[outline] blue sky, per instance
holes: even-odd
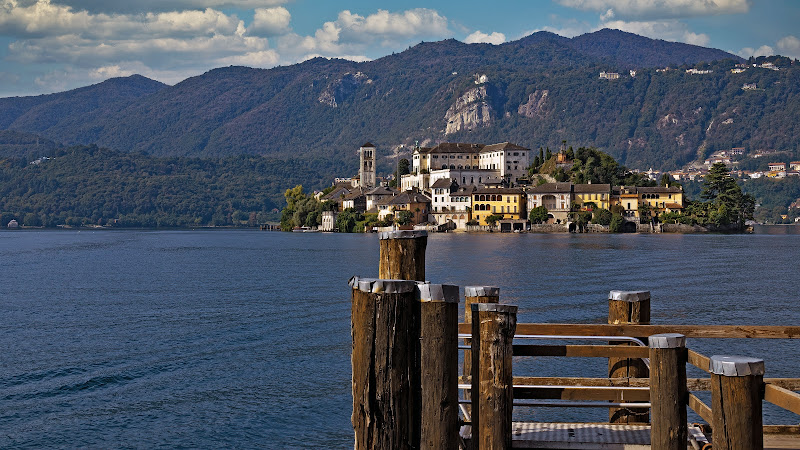
[[[515,40],[540,29],[571,37],[604,28],[616,28],[645,36],[721,49],[744,57],[773,54],[800,58],[800,2],[793,0],[545,0],[494,1],[464,0],[392,2],[381,0],[123,0],[0,0],[0,97],[56,92],[96,83],[112,77],[138,73],[171,85],[219,66],[237,65],[266,68],[296,63],[315,56],[369,60],[403,50],[419,42],[453,38],[466,42],[487,42],[495,44]]]

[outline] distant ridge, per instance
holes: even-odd
[[[117,150],[164,156],[220,157],[247,154],[293,161],[294,170],[325,174],[308,181],[307,187],[323,186],[334,175],[350,175],[356,163],[358,144],[368,141],[377,146],[379,172],[391,170],[393,149],[440,142],[512,142],[531,148],[558,148],[563,140],[574,146],[596,146],[631,168],[677,168],[725,148],[784,149],[795,152],[800,142],[800,71],[795,63],[782,59],[780,71],[751,68],[735,75],[730,69],[744,60],[724,51],[648,38],[616,30],[605,29],[570,39],[542,31],[502,45],[468,44],[451,39],[417,44],[402,52],[366,62],[316,58],[298,64],[267,69],[220,67],[170,86],[136,75],[57,94],[0,99],[0,128],[34,134],[65,145],[94,143]],[[619,80],[599,79],[599,72],[619,73]],[[701,67],[712,72],[701,75],[688,74],[685,69]],[[678,70],[656,72],[668,65]],[[744,83],[757,88],[743,90]]]

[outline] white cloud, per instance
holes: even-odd
[[[629,22],[619,20],[602,23],[600,28],[609,28],[616,29],[656,39],[662,39],[668,41],[681,42],[694,45],[705,46],[709,45],[710,39],[708,35],[701,33],[695,33],[689,30],[686,24],[675,20],[653,21],[635,21]]]
[[[770,56],[775,54],[774,50],[771,46],[763,45],[756,49],[749,47],[742,48],[737,54],[744,58],[748,58],[752,56],[756,57],[761,56]]]
[[[562,6],[588,11],[596,11],[606,16],[611,12],[617,17],[623,18],[650,19],[657,19],[691,17],[749,12],[751,0],[557,0]]]
[[[781,39],[777,42],[777,47],[780,51],[782,55],[787,56],[794,58],[800,58],[800,39],[792,35],[788,35]]]
[[[250,34],[265,36],[275,36],[287,33],[289,30],[289,26],[291,19],[291,14],[285,7],[276,7],[272,8],[260,8],[255,10],[253,21],[246,31]]]
[[[361,55],[370,45],[396,46],[413,39],[440,38],[449,34],[448,20],[434,10],[420,8],[399,12],[390,12],[382,10],[365,17],[346,10],[339,13],[336,21],[325,22],[312,36],[302,36],[292,33],[279,37],[278,48],[281,55],[287,57],[291,55],[301,60],[310,55],[321,55],[327,57],[343,57],[347,55]]]
[[[136,13],[153,12],[176,11],[190,9],[201,9],[211,8],[216,9],[229,8],[250,9],[271,7],[286,4],[290,0],[134,0],[124,1],[102,0],[53,0],[58,4],[71,7],[77,10],[84,10],[94,13]],[[21,1],[32,1],[30,0],[17,0]]]
[[[477,43],[487,43],[497,45],[504,43],[506,40],[505,34],[498,32],[494,32],[490,34],[487,34],[480,31],[475,31],[466,37],[463,42],[468,44]]]
[[[126,15],[90,14],[85,11],[76,11],[69,7],[55,4],[48,0],[40,0],[22,6],[17,0],[0,0],[3,4],[0,8],[0,35],[22,38],[33,38],[71,34],[87,38],[106,39],[143,38],[230,34],[236,32],[241,22],[236,16],[230,16],[212,9],[179,11],[138,15]]]

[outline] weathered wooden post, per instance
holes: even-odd
[[[614,290],[609,292],[609,305],[608,324],[650,324],[650,291],[622,291]],[[649,378],[649,370],[642,359],[622,358],[609,358],[608,365],[609,378]],[[640,408],[623,409],[617,408],[609,408],[609,422],[614,423],[648,423],[648,410]],[[643,337],[638,337],[643,343],[648,341]],[[629,343],[618,343],[622,345],[632,345]],[[616,401],[622,401],[622,397],[618,397]]]
[[[471,392],[472,414],[472,449],[511,449],[512,440],[513,381],[512,370],[512,347],[516,326],[517,306],[479,303],[471,305],[472,313],[472,385]]]
[[[762,411],[764,360],[738,356],[723,356],[715,355],[710,358],[711,387],[712,395],[712,442],[714,450],[736,450],[740,449],[763,450],[763,430]]]
[[[472,324],[472,312],[471,305],[475,303],[499,303],[499,287],[491,286],[465,286],[465,300],[464,323]],[[472,356],[470,351],[466,351],[464,357],[463,375],[467,376],[471,376],[471,366]],[[471,345],[471,339],[465,339],[465,345]]]
[[[416,285],[415,281],[391,280],[377,280],[353,278],[351,282],[352,292],[352,387],[353,403],[352,422],[355,434],[355,449],[418,449],[420,445],[421,394],[420,387],[419,347],[420,325]]]
[[[421,449],[430,449],[457,450],[459,442],[458,354],[458,312],[459,290],[458,286],[419,283],[418,287],[421,315],[420,355],[422,407],[421,416]]]
[[[379,279],[386,279],[425,281],[425,255],[427,243],[427,231],[421,230],[399,230],[380,233],[380,248]]]
[[[685,450],[687,446],[688,433],[687,420],[687,408],[688,396],[686,380],[686,366],[688,354],[685,344],[685,336],[675,333],[669,333],[649,336],[650,380],[650,394],[652,425],[651,430],[651,447],[655,450]]]

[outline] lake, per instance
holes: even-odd
[[[352,275],[378,276],[378,236],[372,235],[235,231],[81,231],[0,231],[2,301],[0,307],[0,448],[76,447],[309,448],[352,448],[350,379],[350,294],[347,282]],[[606,322],[608,290],[651,290],[653,323],[797,325],[800,321],[797,287],[800,235],[706,235],[432,234],[428,242],[427,275],[431,282],[462,285],[495,285],[501,287],[501,301],[519,306],[518,322]],[[800,377],[800,341],[691,340],[687,344],[705,354],[740,354],[765,358],[768,376]],[[604,360],[585,370],[582,363],[555,365],[532,359],[520,365],[541,375],[603,376]],[[797,417],[767,409],[764,423],[797,423]],[[572,418],[575,413],[543,410],[529,413],[536,418]]]

